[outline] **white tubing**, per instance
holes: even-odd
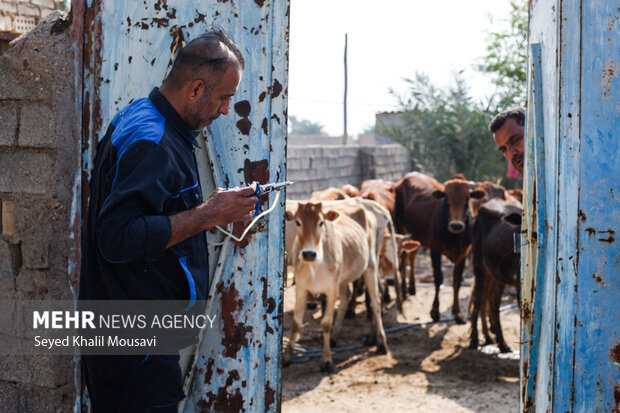
[[[247,234],[247,233],[251,228],[259,219],[272,211],[278,203],[280,192],[279,194],[279,190],[276,194],[276,198],[273,204],[270,208],[256,216],[252,221],[246,228],[240,237],[238,238],[228,231],[217,225],[216,228],[229,237],[236,241],[241,242]],[[216,245],[222,245],[220,244],[213,244]],[[223,240],[222,244],[225,242]]]

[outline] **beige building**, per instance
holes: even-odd
[[[0,53],[6,49],[9,42],[24,33],[30,30],[36,26],[42,18],[48,15],[55,10],[62,10],[70,2],[67,0],[0,0]]]

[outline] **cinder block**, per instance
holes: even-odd
[[[3,32],[12,32],[13,30],[13,21],[10,15],[6,14],[8,15],[0,15],[0,31]],[[0,5],[2,4],[1,2]]]
[[[0,96],[4,99],[20,99],[28,96],[26,89],[27,85],[24,84],[16,56],[13,56],[9,51],[5,51],[0,57]],[[0,31],[12,31],[12,23],[9,24],[10,27],[4,27],[4,17],[0,16]],[[6,16],[10,20],[10,17]]]
[[[0,239],[0,286],[4,288],[8,286],[12,286],[13,284],[14,273],[16,264],[16,258],[11,246],[7,241]]]
[[[19,135],[18,143],[20,146],[39,147],[54,147],[54,121],[52,111],[48,105],[40,103],[30,103],[23,106],[21,111]]]
[[[53,202],[46,197],[26,195],[23,195],[16,199],[16,223],[15,242],[21,242],[21,251],[23,267],[27,269],[46,269],[50,268],[50,258],[51,240],[59,218],[57,211],[54,208]],[[59,247],[67,235],[62,234],[55,234],[55,246]]]
[[[18,108],[17,104],[13,102],[8,102],[6,103],[0,103],[0,126],[0,145],[4,145],[11,146],[15,145],[17,132],[18,120],[17,112]]]
[[[34,279],[33,272],[28,270],[23,270],[18,273],[15,282],[15,287],[17,294],[16,293],[18,299],[35,299],[34,295],[35,291],[34,286]]]
[[[40,153],[27,151],[12,152],[0,153],[0,192],[38,194],[45,194],[53,191],[54,175],[54,159],[52,155],[47,153]]]
[[[287,168],[290,172],[290,170],[295,170],[300,168],[300,163],[299,159],[295,158],[291,159],[292,158],[288,158],[287,161]]]
[[[7,12],[5,13],[9,13],[12,15],[16,14],[17,10],[16,5],[16,3],[4,1],[0,2],[0,11]]]
[[[71,299],[68,281],[65,274],[55,274],[50,271],[30,270],[22,266],[15,278],[15,291],[12,299],[25,300]]]
[[[40,17],[40,8],[31,4],[21,2],[17,4],[17,13],[20,15],[29,16]]]
[[[24,384],[29,384],[44,387],[50,389],[55,389],[59,386],[63,386],[73,382],[72,374],[73,368],[72,356],[38,356],[34,357],[22,356],[7,356],[0,358],[0,380]]]
[[[0,404],[5,412],[26,413],[32,412],[43,413],[72,412],[75,399],[75,386],[71,383],[53,389],[29,384],[24,384],[12,382],[0,381]]]
[[[40,6],[43,12],[43,9],[52,10],[52,11],[56,9],[57,8],[55,2],[52,0],[29,0],[32,4]]]

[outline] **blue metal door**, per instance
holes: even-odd
[[[620,105],[620,2],[611,0],[589,1],[538,0],[530,3],[528,99],[526,138],[524,229],[528,244],[522,247],[523,299],[522,313],[521,412],[599,412],[620,411],[620,249],[616,243],[616,234],[620,227],[619,201]]]

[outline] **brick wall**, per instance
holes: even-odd
[[[410,156],[406,149],[399,145],[366,146],[317,146],[299,147],[289,146],[287,152],[287,179],[295,181],[295,184],[287,189],[287,198],[292,199],[307,199],[313,191],[323,189],[330,186],[340,186],[346,184],[360,185],[363,180],[368,179],[379,178],[396,181],[412,170],[412,165]]]
[[[52,35],[51,28],[60,15],[58,11],[43,19],[36,28],[16,39],[0,57],[0,247],[0,299],[10,300],[21,299],[52,300],[73,298],[67,278],[70,243],[70,215],[75,171],[80,158],[76,113],[74,58],[73,45],[67,32]],[[0,357],[0,410],[8,412],[71,412],[75,398],[74,377],[74,365],[72,357]]]

